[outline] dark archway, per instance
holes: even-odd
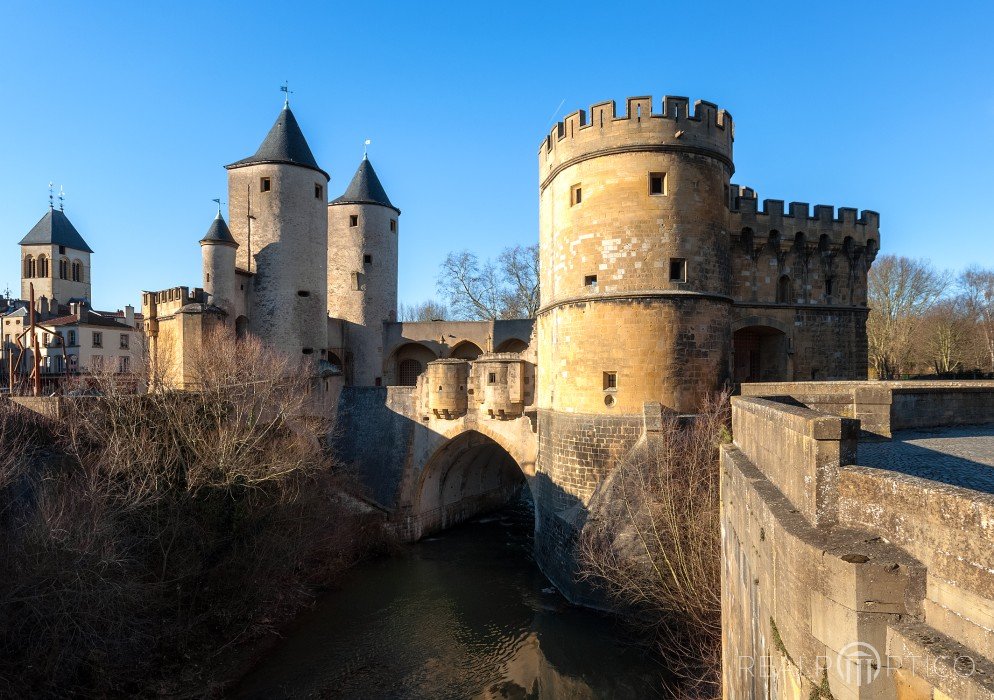
[[[245,338],[248,332],[248,328],[249,322],[246,316],[243,315],[236,318],[235,323],[236,338],[240,339]]]
[[[735,331],[733,338],[734,363],[733,368],[733,381],[737,383],[750,382],[787,381],[791,379],[789,366],[788,339],[784,331],[768,326],[749,326]]]
[[[509,338],[501,343],[496,349],[496,352],[501,353],[514,353],[519,354],[527,350],[528,346],[528,343],[518,338]]]
[[[475,360],[483,354],[482,349],[472,341],[464,340],[453,347],[449,357],[460,359]]]
[[[429,348],[419,343],[411,342],[400,346],[392,353],[391,374],[386,382],[390,385],[411,386],[416,386],[418,376],[424,371],[428,363],[437,359],[437,355]]]
[[[420,537],[452,526],[475,516],[505,506],[527,483],[524,473],[513,457],[503,447],[490,437],[472,430],[461,434],[450,440],[433,455],[424,466],[418,486],[413,507],[415,537]]]

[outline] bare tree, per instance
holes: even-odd
[[[613,471],[598,497],[591,503],[589,524],[580,540],[581,575],[607,593],[614,603],[655,640],[668,668],[675,672],[683,683],[682,693],[694,697],[720,697],[721,600],[720,505],[719,444],[729,441],[729,394],[721,393],[704,399],[701,412],[688,424],[681,424],[676,416],[665,417],[663,429],[633,450]]]
[[[310,584],[325,580],[360,554],[377,529],[349,505],[350,482],[341,476],[315,436],[322,431],[308,407],[311,370],[249,338],[238,340],[230,330],[217,329],[206,336],[203,347],[187,356],[196,375],[197,391],[177,392],[160,387],[146,394],[134,393],[134,382],[122,382],[120,375],[96,374],[82,378],[88,395],[67,397],[59,421],[44,421],[7,401],[0,401],[0,562],[0,695],[5,697],[90,695],[105,696],[183,695],[168,667],[196,657],[205,674],[218,662],[220,651],[246,638],[266,634],[308,599]]]
[[[924,359],[930,360],[932,369],[938,374],[947,374],[962,371],[969,360],[972,341],[976,335],[974,324],[964,306],[962,298],[940,300],[927,312],[922,320],[923,353]]]
[[[478,320],[491,320],[534,316],[538,309],[539,295],[538,270],[538,246],[525,247],[517,246],[503,250],[496,261],[488,260],[481,262],[476,255],[468,251],[450,253],[443,262],[437,282],[437,290],[458,318]]]
[[[994,271],[971,266],[961,274],[959,282],[967,312],[979,328],[979,335],[983,342],[983,348],[988,370],[994,373]]]
[[[870,363],[879,378],[892,378],[911,370],[916,361],[915,355],[919,348],[919,332],[925,315],[942,297],[949,285],[949,274],[936,271],[927,261],[887,255],[877,259],[868,274],[868,300],[870,312],[867,324]]]
[[[407,322],[425,322],[446,320],[449,316],[449,312],[446,306],[442,303],[434,299],[430,299],[425,301],[409,305],[401,303],[400,307],[399,320]]]
[[[537,245],[525,247],[519,246],[504,249],[499,256],[498,260],[507,289],[504,295],[504,306],[502,318],[534,318],[539,310],[539,250]]]

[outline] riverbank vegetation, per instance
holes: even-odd
[[[720,698],[721,639],[719,446],[730,439],[730,412],[728,392],[705,397],[699,414],[692,420],[663,415],[663,429],[639,445],[613,472],[599,501],[591,505],[591,518],[579,545],[582,577],[601,589],[608,599],[658,652],[665,667],[676,679],[675,696],[694,698]]]
[[[206,695],[227,653],[242,642],[263,637],[307,602],[316,586],[327,583],[381,540],[379,518],[363,512],[350,480],[331,462],[318,437],[326,428],[308,412],[310,368],[295,365],[252,339],[240,340],[218,332],[192,358],[200,384],[198,392],[151,391],[138,394],[117,389],[112,377],[87,390],[92,396],[65,399],[58,419],[47,419],[0,400],[0,695],[11,697],[39,696],[168,694],[195,687]]]

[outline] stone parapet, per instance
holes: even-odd
[[[828,381],[824,382],[787,382],[745,383],[741,385],[741,395],[755,397],[788,397],[808,407],[838,416],[860,419],[863,432],[882,438],[890,438],[894,430],[977,424],[994,421],[994,381],[878,381],[874,382]]]
[[[994,427],[958,427],[963,423],[994,422],[988,398],[994,388],[990,382],[810,382],[743,386],[744,390],[775,398],[737,397],[732,400],[734,442],[721,451],[723,675],[725,697],[807,698],[817,697],[922,700],[994,697],[994,479],[987,474],[994,464],[990,448]],[[878,430],[899,431],[892,443],[873,441],[857,453],[858,415],[877,422]],[[908,427],[928,426],[928,432],[906,432]],[[832,416],[811,407],[834,411]]]
[[[809,523],[819,526],[833,524],[837,518],[837,484],[839,467],[855,459],[858,425],[855,421],[765,399],[734,397],[732,401],[733,432],[739,449],[802,514]]]

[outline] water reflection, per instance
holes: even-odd
[[[270,657],[244,680],[234,695],[241,698],[629,698],[660,697],[660,670],[625,640],[611,619],[567,605],[538,571],[531,557],[531,504],[524,501],[497,514],[474,521],[405,549],[401,556],[368,563],[354,571],[341,588],[327,594],[300,620]]]

